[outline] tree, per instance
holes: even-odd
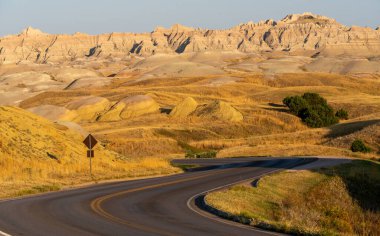
[[[319,105],[328,106],[327,102],[328,101],[319,95],[320,94],[314,93],[304,93],[302,97],[304,99],[305,99],[310,106],[315,106]]]
[[[311,109],[305,109],[307,110],[303,111],[303,115],[301,115],[305,118],[301,119],[310,127],[316,128],[321,127],[324,125],[323,121],[320,117],[317,112]]]
[[[322,97],[318,94],[314,93],[306,93],[301,96],[293,96],[287,97],[283,99],[283,103],[288,107],[291,112],[301,118],[304,123],[311,127],[315,128],[327,126],[332,125],[338,123],[338,119],[335,115],[332,107],[328,105],[327,100]]]
[[[306,109],[308,106],[308,104],[306,100],[299,96],[296,96],[292,97],[286,97],[283,101],[284,104],[289,107],[290,111],[294,114],[298,116],[302,110]]]

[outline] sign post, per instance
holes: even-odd
[[[92,179],[92,159],[94,156],[94,150],[92,149],[97,143],[97,141],[90,133],[85,139],[83,142],[88,148],[90,150],[87,150],[87,157],[89,158],[90,166],[90,175]]]

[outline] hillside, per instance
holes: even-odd
[[[86,147],[81,143],[82,136],[75,132],[71,131],[65,126],[53,123],[43,118],[15,107],[6,107],[2,106],[0,110],[1,148],[1,153],[4,155],[15,157],[22,159],[34,159],[47,160],[51,159],[60,162],[78,162],[86,151]],[[115,153],[108,152],[103,149],[98,149],[99,155],[103,158],[114,158],[116,157]]]
[[[59,107],[66,107],[76,101],[82,101],[89,96],[104,97],[113,104],[112,108],[103,107],[88,109],[90,117],[95,117],[97,110],[99,119],[76,121],[85,129],[99,135],[99,138],[104,140],[106,146],[124,155],[135,157],[163,155],[176,155],[186,152],[181,145],[185,143],[198,148],[208,150],[218,150],[219,157],[249,155],[326,155],[345,156],[360,155],[349,152],[350,143],[356,138],[361,138],[375,150],[368,157],[378,156],[379,126],[379,92],[373,90],[380,82],[376,79],[369,79],[330,75],[306,74],[302,79],[295,75],[279,75],[269,85],[265,78],[244,76],[240,81],[218,87],[200,86],[197,79],[167,80],[153,80],[149,85],[121,86],[115,84],[111,92],[109,88],[91,90],[59,91],[44,93],[21,103],[22,107],[31,109],[49,104],[54,106],[50,108],[51,112]],[[289,114],[282,104],[282,98],[291,95],[300,94],[304,92],[317,92],[322,94],[335,109],[343,108],[348,110],[350,119],[332,127],[312,129],[305,126],[298,117]],[[150,99],[156,110],[150,110],[151,106],[139,103],[126,107],[122,101],[138,101],[140,97]],[[193,98],[191,104],[183,103],[191,109],[182,111],[183,101],[189,97]],[[119,116],[125,108],[128,114],[136,114],[123,119]],[[188,81],[186,85],[175,85],[183,80]],[[218,104],[229,104],[222,109]],[[131,80],[117,79],[120,83]],[[357,93],[357,88],[362,89],[361,93]],[[318,82],[323,85],[315,86]],[[206,77],[203,81],[210,80]]]
[[[2,170],[0,173],[0,197],[13,196],[34,193],[51,190],[55,190],[68,185],[79,184],[90,181],[89,170],[89,161],[85,154],[87,149],[82,142],[84,137],[74,130],[68,129],[66,126],[51,122],[43,118],[19,108],[0,106],[0,167]],[[107,150],[100,144],[95,147],[95,157],[93,161],[93,168],[95,180],[132,177],[144,175],[171,173],[177,171],[170,166],[166,160],[160,159],[149,161],[142,159],[134,160],[130,160],[114,152]]]

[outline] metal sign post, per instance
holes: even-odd
[[[85,139],[83,142],[88,148],[90,150],[87,150],[87,157],[89,158],[90,168],[90,175],[92,179],[92,159],[94,156],[94,150],[92,149],[97,143],[97,141],[90,133]]]

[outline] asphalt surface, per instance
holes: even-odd
[[[60,235],[64,236],[87,235],[197,235],[280,235],[274,233],[227,221],[203,211],[194,205],[194,198],[200,194],[218,188],[239,182],[253,179],[272,172],[303,165],[315,161],[316,159],[295,158],[289,159],[257,158],[240,158],[238,159],[208,160],[188,160],[176,161],[176,164],[195,164],[208,166],[208,170],[197,171],[164,177],[95,185],[90,187],[56,192],[14,200],[8,200],[0,202],[0,235],[25,235],[29,236],[38,235]]]

